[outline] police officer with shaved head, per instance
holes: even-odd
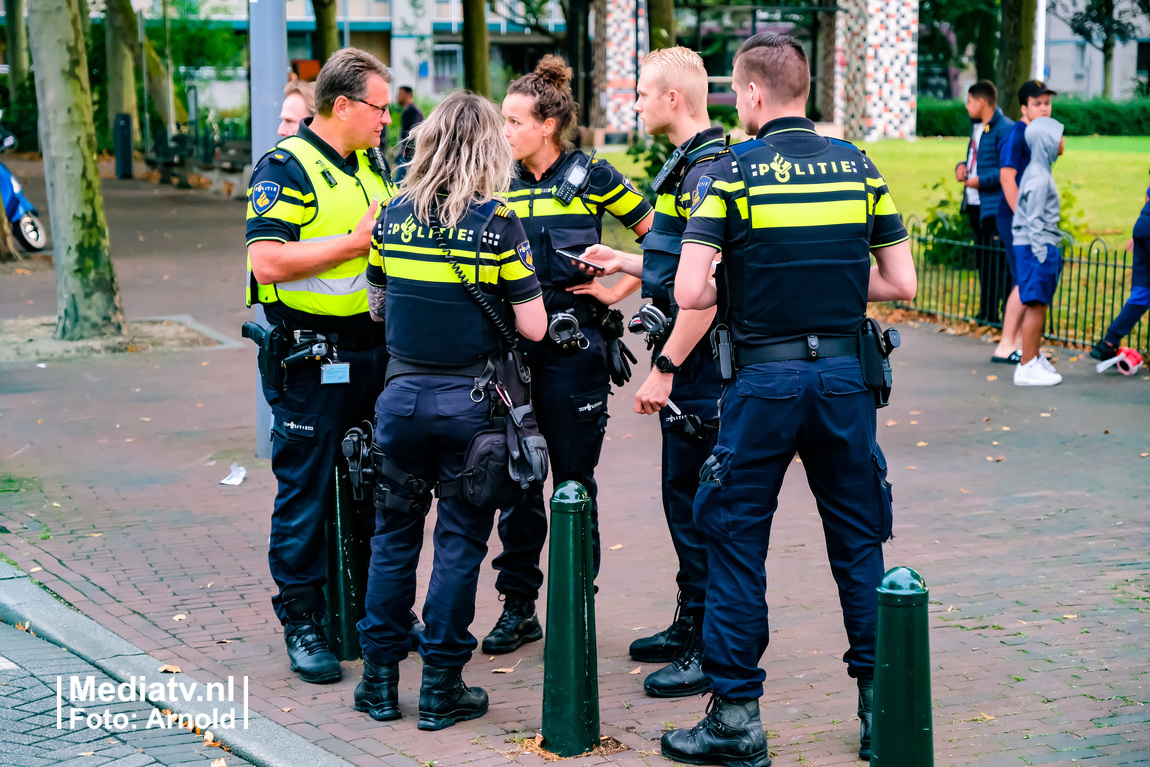
[[[798,453],[822,519],[832,573],[838,586],[849,647],[845,657],[849,675],[857,680],[861,726],[860,757],[870,758],[870,705],[873,682],[878,585],[884,573],[882,543],[891,536],[891,498],[884,455],[876,443],[876,408],[890,390],[884,367],[895,338],[865,319],[867,301],[909,300],[917,286],[906,233],[885,183],[875,166],[852,144],[819,136],[805,115],[810,83],[808,59],[798,39],[768,32],[750,37],[735,54],[733,80],[740,122],[754,138],[718,155],[696,188],[675,283],[675,295],[681,310],[702,310],[718,304],[716,346],[727,383],[721,400],[719,442],[703,468],[694,517],[706,540],[709,570],[703,632],[703,668],[714,694],[706,716],[694,729],[669,731],[662,738],[663,756],[684,763],[766,767],[771,761],[758,707],[765,675],[758,664],[768,644],[765,561],[782,478]]]

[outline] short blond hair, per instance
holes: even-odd
[[[304,101],[306,109],[309,115],[314,116],[316,112],[315,105],[315,86],[314,82],[309,82],[296,79],[297,80],[289,80],[284,89],[284,93],[285,99],[294,94],[299,94]]]
[[[690,117],[706,117],[708,87],[706,70],[701,56],[693,50],[681,46],[652,50],[644,60],[642,69],[654,73],[657,82],[664,90],[675,89],[683,96]]]

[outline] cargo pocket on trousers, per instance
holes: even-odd
[[[872,459],[875,465],[876,475],[879,485],[879,492],[881,507],[880,527],[878,531],[878,539],[881,544],[893,538],[893,502],[892,485],[887,478],[887,462],[881,448],[876,444],[872,454]]]
[[[392,416],[410,417],[415,411],[419,392],[417,387],[398,378],[387,386],[380,395],[376,404],[377,416],[385,414]]]
[[[599,431],[604,431],[609,417],[607,404],[610,388],[606,387],[585,393],[572,395],[575,421],[581,424],[594,424]]]
[[[693,519],[697,529],[707,534],[712,530],[721,530],[725,533],[729,533],[721,495],[723,482],[729,473],[733,452],[727,447],[718,444],[711,455],[706,459],[699,472],[699,482],[693,512]]]
[[[276,407],[273,411],[273,417],[272,432],[274,437],[286,442],[303,443],[314,439],[320,416],[316,414],[307,414],[292,412]]]

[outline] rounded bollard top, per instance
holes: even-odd
[[[550,507],[553,512],[577,513],[590,509],[591,498],[584,485],[572,480],[568,480],[559,485],[555,490],[550,501]]]
[[[908,567],[901,566],[890,569],[886,572],[878,589],[880,601],[896,603],[925,601],[929,592],[924,578],[916,571]]]

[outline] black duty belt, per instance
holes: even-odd
[[[299,331],[301,338],[316,336],[321,336],[339,350],[350,351],[361,351],[370,350],[386,344],[386,338],[381,325],[379,333],[363,334],[311,329],[297,329],[284,325],[291,334]]]
[[[466,366],[454,367],[441,367],[409,362],[392,357],[388,361],[385,377],[385,384],[390,382],[394,377],[406,375],[444,375],[474,378],[480,375],[487,369],[488,359],[479,360]]]
[[[760,346],[738,348],[736,352],[737,366],[741,368],[748,365],[769,362],[799,360],[812,360],[827,357],[845,356],[858,357],[860,348],[857,336],[847,337],[821,337],[811,334],[804,339],[793,341]]]
[[[549,315],[561,311],[566,312],[573,315],[583,329],[594,327],[598,327],[609,310],[605,305],[593,298],[581,295],[551,292],[552,300],[547,302],[545,290],[545,307]],[[556,288],[551,291],[561,290]]]

